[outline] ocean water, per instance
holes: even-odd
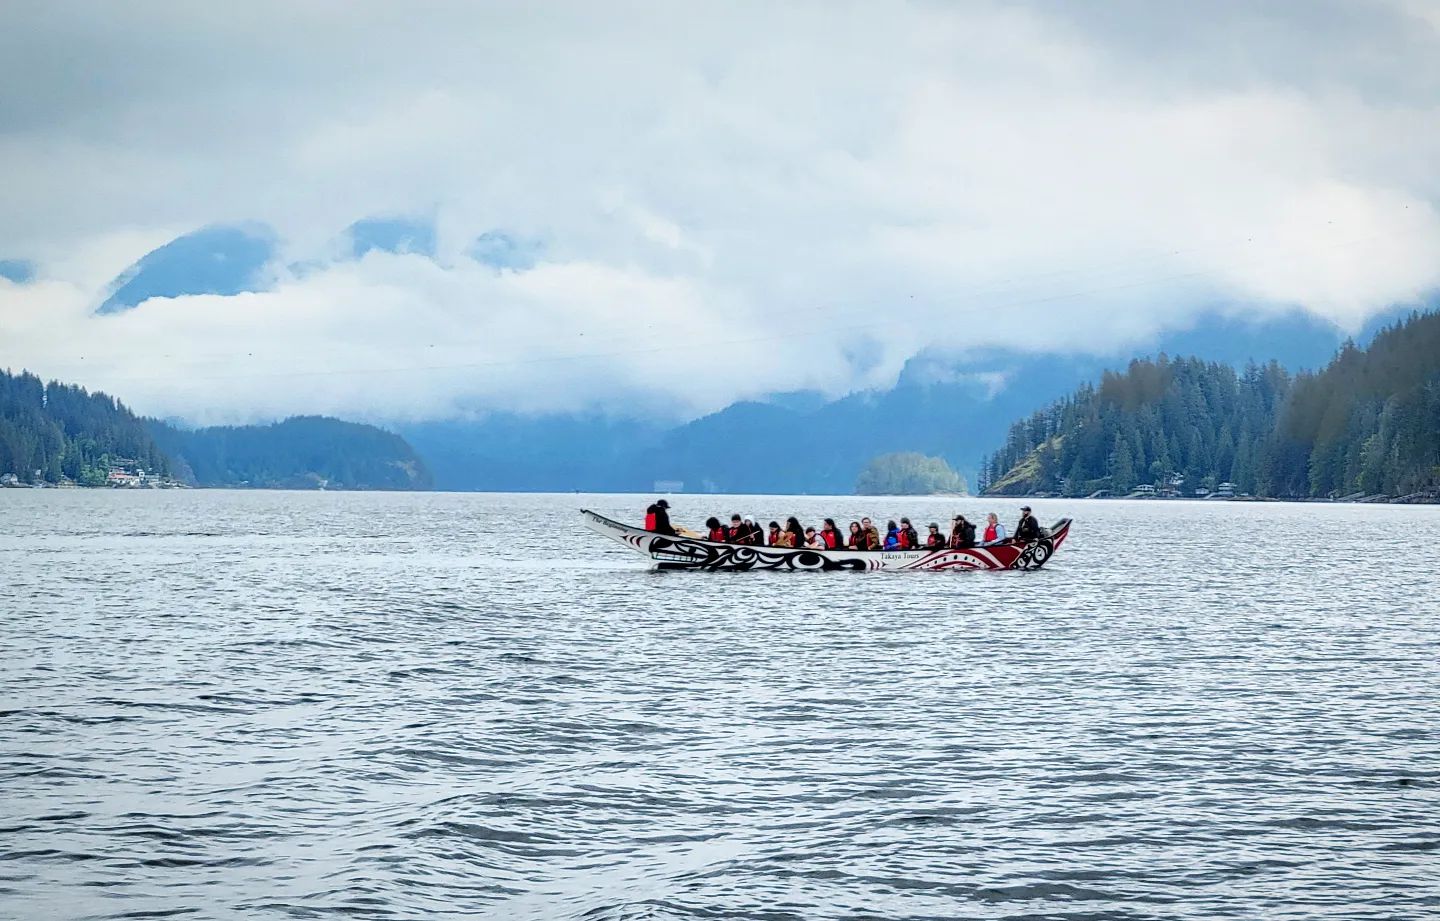
[[[1042,523],[1073,515],[1072,539],[1039,573],[656,573],[638,556],[579,527],[577,506],[638,521],[645,497],[0,490],[0,917],[20,919],[220,918],[791,919],[1414,919],[1440,916],[1440,508],[1218,503],[1035,502]],[[709,513],[931,519],[996,510],[1013,523],[1015,501],[676,496],[675,520],[697,526]]]

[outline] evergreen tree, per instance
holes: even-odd
[[[1123,493],[1141,479],[1162,487],[1174,474],[1183,476],[1186,489],[1231,481],[1239,492],[1279,497],[1323,497],[1363,492],[1395,495],[1440,489],[1440,314],[1415,315],[1380,332],[1366,349],[1347,341],[1326,369],[1292,378],[1276,363],[1250,364],[1239,373],[1227,366],[1169,357],[1132,361],[1125,372],[1105,372],[1097,389],[1088,387],[1015,425],[1004,447],[987,461],[989,491],[1001,493],[1058,491],[1078,495],[1098,483]]]
[[[168,474],[168,462],[140,419],[110,396],[55,382],[46,384],[33,374],[0,371],[0,475],[12,474],[24,482],[59,482],[64,476],[88,484],[103,480],[112,466],[123,466],[161,475]]]

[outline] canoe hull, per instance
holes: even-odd
[[[580,510],[585,526],[652,559],[659,569],[719,570],[909,571],[980,570],[1033,570],[1042,568],[1067,537],[1072,521],[1064,518],[1051,528],[1049,536],[1027,544],[1011,544],[955,550],[950,549],[899,551],[818,550],[750,546],[717,542],[698,538],[662,535],[624,524],[584,509]]]

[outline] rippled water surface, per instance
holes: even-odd
[[[727,918],[1408,919],[1440,916],[1440,575],[1440,508],[1128,502],[1035,502],[1042,522],[1073,514],[1072,540],[1040,573],[653,573],[639,556],[579,528],[577,505],[635,521],[645,503],[636,497],[0,491],[0,916],[7,918]],[[947,519],[954,511],[1015,513],[1015,502],[677,497],[676,520],[697,525],[709,512]]]

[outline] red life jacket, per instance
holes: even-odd
[[[821,532],[822,539],[827,549],[835,549],[839,546],[838,534],[834,531],[828,529]]]
[[[908,529],[903,528],[897,531],[897,548],[903,550],[910,549],[910,542],[908,534]]]
[[[728,538],[727,530],[723,527],[717,527],[709,532],[709,540],[717,542],[726,542]]]
[[[988,524],[984,532],[984,540],[987,542],[995,540],[997,532],[995,524]]]
[[[644,530],[651,531],[655,530],[656,516],[654,510],[646,512]]]

